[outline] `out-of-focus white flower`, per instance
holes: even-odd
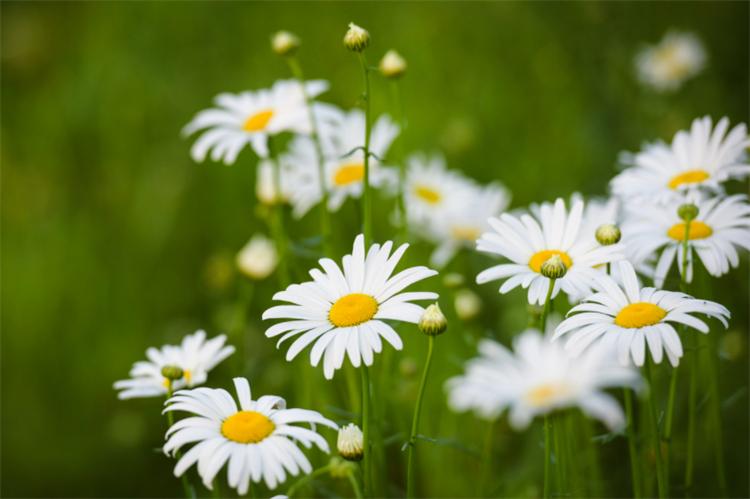
[[[237,265],[241,272],[248,277],[255,280],[260,280],[265,278],[273,272],[278,262],[278,257],[275,246],[273,241],[260,234],[255,234],[246,244],[237,255],[236,260]]]
[[[467,288],[465,288],[457,291],[454,298],[454,306],[458,317],[462,320],[470,320],[476,317],[481,310],[482,304],[480,297],[473,291]]]
[[[399,78],[406,72],[407,66],[406,60],[395,50],[388,50],[379,63],[379,70],[386,78]]]
[[[277,32],[272,36],[271,43],[272,48],[275,53],[282,56],[292,55],[298,48],[300,44],[300,40],[297,36],[290,32],[282,30]]]
[[[685,81],[700,73],[705,66],[707,58],[705,49],[700,39],[694,33],[669,31],[658,44],[646,47],[636,55],[635,64],[639,80],[645,85],[650,87],[659,92],[672,91],[679,89]]]

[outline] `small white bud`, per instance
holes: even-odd
[[[428,306],[423,313],[418,323],[418,326],[421,331],[427,335],[432,336],[436,336],[442,334],[447,328],[447,321],[438,304],[436,303]]]
[[[356,52],[361,52],[368,47],[370,40],[370,35],[366,30],[353,23],[349,23],[349,28],[344,37],[344,44],[347,49]]]
[[[606,246],[615,244],[619,242],[621,238],[621,232],[618,226],[613,224],[605,224],[600,226],[596,229],[595,236],[597,240],[601,245]]]
[[[456,292],[454,300],[454,304],[457,316],[462,320],[471,320],[477,316],[481,309],[482,303],[480,298],[476,293],[469,289],[462,289]]]
[[[553,255],[542,264],[540,272],[543,276],[552,279],[558,279],[564,277],[567,271],[567,267],[559,255]]]
[[[271,43],[272,48],[275,53],[281,56],[293,55],[300,46],[300,41],[297,36],[290,32],[281,30],[277,32],[272,36]]]
[[[344,459],[352,461],[358,461],[362,459],[364,452],[363,434],[359,427],[356,424],[350,423],[349,424],[340,428],[338,433],[337,444],[337,448],[339,453]]]
[[[407,66],[406,60],[395,50],[389,50],[382,58],[379,64],[379,70],[385,77],[395,79],[401,77],[406,72]]]
[[[242,273],[251,279],[258,280],[264,279],[274,271],[278,262],[278,257],[274,243],[263,235],[255,234],[250,240],[240,251],[237,255],[236,262],[239,269]]]

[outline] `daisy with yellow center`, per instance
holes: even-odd
[[[581,199],[574,199],[569,213],[562,199],[557,199],[554,204],[544,203],[538,207],[538,216],[523,214],[518,217],[506,213],[489,221],[493,231],[482,234],[477,243],[478,250],[504,257],[512,262],[491,267],[477,275],[477,283],[481,284],[499,279],[507,278],[499,288],[499,293],[505,293],[519,286],[528,289],[528,300],[530,304],[544,304],[551,280],[541,274],[541,267],[549,258],[556,256],[561,259],[567,270],[563,278],[556,279],[552,293],[553,299],[561,290],[571,297],[579,297],[590,293],[590,274],[598,272],[598,267],[623,258],[621,244],[606,246],[598,245],[592,235],[581,232],[584,203]]]
[[[291,338],[297,337],[288,350],[286,357],[289,362],[306,347],[313,344],[310,355],[311,364],[316,367],[322,358],[325,378],[331,379],[337,369],[341,368],[347,355],[353,367],[373,364],[373,354],[381,352],[383,339],[397,349],[403,348],[401,338],[386,321],[390,320],[417,323],[425,309],[411,302],[417,300],[435,300],[439,295],[431,292],[401,292],[408,286],[436,274],[434,270],[422,266],[408,268],[392,276],[394,270],[407,248],[407,244],[400,246],[391,254],[393,243],[374,244],[365,252],[363,235],[355,238],[352,254],[344,256],[341,268],[333,260],[325,258],[319,261],[322,271],[314,268],[309,272],[314,281],[291,285],[285,290],[274,295],[273,299],[289,303],[272,307],[264,312],[263,319],[288,319],[269,328],[266,332],[268,338],[281,336],[276,346]]]
[[[285,132],[307,135],[312,131],[302,86],[295,80],[279,80],[269,89],[242,92],[238,94],[222,93],[215,98],[216,107],[199,112],[183,129],[184,135],[190,135],[200,130],[204,131],[192,147],[191,154],[195,161],[202,162],[210,152],[212,161],[222,161],[226,164],[233,164],[243,148],[249,143],[259,157],[267,157],[269,153],[267,141],[269,136]],[[325,128],[334,117],[329,105],[319,104],[314,105],[316,116],[320,121],[319,126]],[[304,82],[307,95],[314,98],[329,88],[327,82],[320,80]]]
[[[617,264],[624,284],[620,285],[606,274],[598,274],[595,278],[598,291],[580,304],[572,308],[568,317],[556,328],[554,339],[568,335],[565,347],[574,357],[599,344],[616,349],[619,362],[625,366],[631,362],[638,366],[644,365],[647,348],[655,364],[661,363],[664,352],[671,364],[676,367],[683,354],[682,344],[673,324],[681,324],[705,333],[709,332],[708,325],[693,315],[697,313],[717,319],[726,327],[730,313],[726,308],[715,302],[696,299],[683,293],[667,291],[649,287],[640,288],[632,265],[625,260]]]
[[[510,424],[516,429],[525,429],[534,417],[577,406],[590,417],[600,420],[612,429],[619,429],[625,421],[617,400],[604,392],[605,388],[626,386],[637,387],[641,381],[636,370],[613,363],[614,351],[601,348],[591,350],[580,358],[574,358],[560,345],[551,341],[537,330],[531,329],[516,336],[513,353],[499,343],[491,340],[483,340],[478,347],[480,355],[466,363],[465,374],[448,380],[446,385],[450,407],[456,411],[474,410],[483,419],[495,420],[508,408]]]
[[[739,264],[739,250],[750,251],[750,206],[745,195],[728,196],[694,200],[698,210],[697,218],[687,223],[678,216],[678,209],[683,201],[677,200],[664,205],[639,205],[637,209],[629,211],[622,231],[628,235],[628,247],[636,261],[658,255],[654,279],[656,287],[661,287],[676,259],[678,271],[682,272],[684,255],[681,246],[687,231],[688,243],[688,256],[686,282],[692,282],[695,252],[709,274],[716,277],[723,275]]]
[[[119,391],[118,398],[122,399],[163,396],[167,395],[168,391],[199,385],[206,381],[208,372],[234,352],[236,348],[226,344],[226,335],[219,335],[207,341],[205,331],[200,330],[182,339],[181,345],[166,345],[160,348],[150,348],[145,352],[148,360],[136,362],[130,372],[131,378],[115,382],[114,388]],[[171,379],[164,377],[165,368],[180,374]]]
[[[659,92],[674,91],[680,88],[685,81],[701,72],[705,66],[706,58],[705,48],[699,38],[692,33],[682,32],[668,32],[658,44],[647,47],[637,54],[635,62],[639,78],[641,82]]]
[[[713,128],[711,118],[707,116],[693,121],[690,130],[677,131],[670,145],[660,142],[647,145],[644,149],[636,154],[623,154],[623,161],[627,168],[610,182],[614,194],[626,200],[666,203],[679,198],[687,192],[699,190],[721,193],[721,184],[731,179],[742,179],[750,175],[750,166],[747,160],[746,149],[750,144],[745,124],[739,124],[729,131],[729,121],[725,116]]]
[[[273,489],[286,480],[287,474],[292,476],[313,471],[311,464],[298,445],[309,448],[314,444],[323,452],[330,452],[326,440],[314,430],[316,423],[337,430],[337,425],[317,412],[303,409],[286,409],[286,402],[279,396],[265,396],[253,401],[247,379],[238,377],[233,379],[239,405],[227,390],[203,388],[179,391],[167,401],[165,411],[181,411],[194,415],[178,421],[168,429],[163,449],[166,454],[174,456],[187,444],[194,444],[180,458],[174,469],[175,476],[181,476],[188,468],[197,463],[197,471],[206,487],[212,491],[215,478],[226,463],[228,484],[242,495],[248,492],[250,481],[257,483],[263,480],[269,489]],[[298,423],[310,424],[311,429],[294,425]]]

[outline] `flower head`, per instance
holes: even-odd
[[[344,459],[351,461],[360,461],[364,454],[364,449],[363,434],[359,427],[355,424],[351,423],[340,428],[338,433],[337,446],[339,453]]]
[[[361,52],[369,46],[370,40],[369,32],[354,23],[349,23],[349,27],[346,33],[343,41],[346,48],[355,52]]]
[[[599,244],[606,246],[618,243],[621,238],[621,230],[617,225],[613,224],[603,224],[596,229],[595,236]]]
[[[277,32],[272,36],[271,45],[274,52],[279,55],[284,56],[293,55],[300,46],[300,41],[298,37],[292,33],[283,30]]]
[[[406,72],[407,64],[404,58],[395,50],[388,50],[379,63],[379,70],[384,77],[393,79],[400,78]]]
[[[191,466],[197,463],[197,471],[206,487],[212,491],[214,479],[224,465],[228,465],[228,484],[242,495],[248,491],[250,480],[257,483],[263,480],[270,490],[286,480],[287,474],[295,476],[301,472],[310,473],[313,467],[298,447],[299,443],[308,449],[314,444],[323,452],[330,452],[326,440],[314,430],[316,423],[337,430],[337,425],[317,412],[303,409],[287,409],[283,398],[276,396],[264,396],[252,401],[248,379],[238,377],[233,379],[239,405],[227,390],[204,388],[179,391],[167,401],[165,411],[183,411],[195,415],[178,421],[167,430],[164,453],[174,455],[187,444],[194,444],[178,461],[174,470],[175,476],[180,476]],[[312,429],[296,426],[296,422],[310,424]]]
[[[419,320],[418,325],[420,331],[429,336],[436,336],[442,334],[447,328],[447,321],[437,302],[427,307]]]
[[[272,307],[263,313],[263,319],[288,319],[267,329],[266,336],[270,338],[282,335],[276,346],[291,338],[297,337],[287,352],[286,358],[290,361],[306,347],[313,344],[310,356],[311,364],[316,367],[322,358],[325,377],[330,380],[337,369],[341,368],[347,354],[353,367],[359,367],[362,361],[369,366],[373,361],[373,354],[382,351],[382,337],[396,349],[402,349],[402,340],[386,320],[402,321],[417,324],[425,309],[411,302],[417,300],[435,300],[439,295],[431,292],[401,292],[408,286],[438,273],[422,266],[408,268],[394,275],[392,273],[409,245],[403,244],[391,254],[393,243],[374,244],[365,252],[364,239],[361,234],[354,240],[353,253],[343,257],[341,268],[333,260],[325,258],[318,261],[323,270],[315,269],[310,270],[312,281],[290,285],[286,290],[276,293],[273,299],[289,303]]]
[[[237,255],[236,260],[237,265],[241,272],[251,279],[258,280],[264,279],[274,271],[278,262],[278,256],[273,241],[260,234],[256,234],[250,240],[240,251]]]
[[[169,391],[202,384],[206,381],[208,372],[234,352],[236,348],[225,344],[226,336],[220,335],[206,341],[206,331],[200,330],[193,334],[185,336],[180,345],[166,345],[160,348],[150,348],[145,352],[148,360],[136,362],[130,372],[131,379],[116,381],[113,388],[120,390],[117,398],[124,399],[146,397],[165,396]]]
[[[476,317],[482,309],[482,302],[479,296],[475,292],[467,288],[456,291],[454,299],[454,305],[457,316],[462,320],[470,320]]]
[[[676,32],[668,32],[658,44],[647,47],[637,54],[635,63],[639,78],[642,83],[660,92],[678,90],[686,80],[700,73],[705,66],[707,57],[704,46],[698,37],[692,33]]]

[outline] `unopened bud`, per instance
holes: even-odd
[[[558,279],[564,277],[567,271],[567,267],[559,255],[553,255],[542,264],[540,272],[543,276],[552,279]]]
[[[419,329],[424,333],[430,336],[436,336],[442,334],[447,328],[447,321],[438,304],[436,303],[428,306],[423,313],[418,323]]]
[[[173,365],[167,365],[161,368],[161,373],[163,377],[175,382],[183,377],[184,373],[183,369],[177,366]]]
[[[362,459],[364,452],[363,434],[359,427],[355,424],[351,423],[340,428],[338,433],[337,444],[337,448],[340,455],[345,459],[351,461],[358,461]]]
[[[621,231],[617,225],[611,224],[606,224],[599,226],[596,230],[595,235],[596,239],[601,245],[606,246],[615,244],[619,242],[621,238]]]
[[[407,64],[404,58],[399,53],[394,50],[389,50],[382,58],[379,64],[379,70],[385,77],[395,79],[401,77],[406,72]]]
[[[366,30],[353,23],[350,22],[348,31],[346,33],[343,41],[346,48],[355,52],[361,52],[368,47],[370,40],[370,35]]]
[[[689,222],[693,220],[698,216],[699,212],[699,208],[695,204],[691,203],[686,203],[679,206],[677,212],[678,216],[685,222]]]
[[[300,46],[300,41],[297,36],[290,32],[282,30],[275,33],[272,37],[271,42],[272,49],[277,55],[284,56],[293,55]]]

